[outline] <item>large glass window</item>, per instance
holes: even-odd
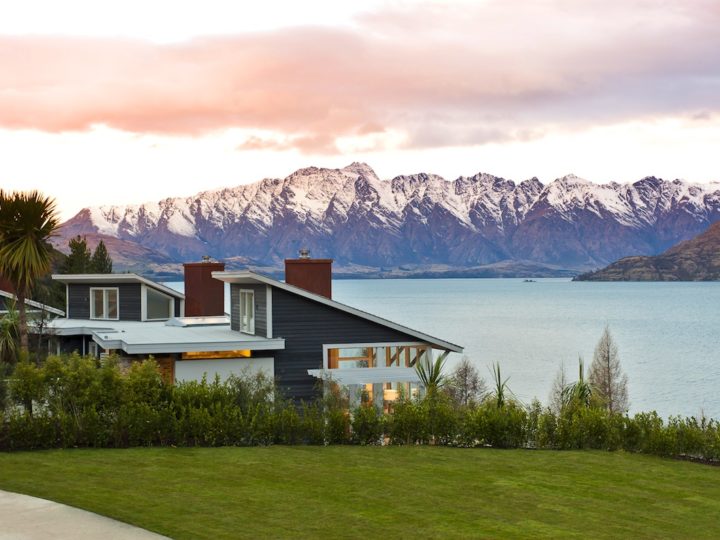
[[[246,333],[254,334],[255,330],[254,298],[254,291],[241,290],[240,293],[239,303],[240,331]]]
[[[430,354],[430,348],[425,345],[396,345],[398,346],[362,347],[341,347],[328,349],[328,369],[379,368],[412,368],[425,356]],[[348,390],[360,403],[381,405],[385,411],[391,410],[393,403],[401,396],[417,396],[419,385],[414,382],[374,382],[355,385],[349,385]]]
[[[146,288],[146,319],[151,320],[165,320],[171,318],[173,315],[173,300],[168,296],[150,288]]]
[[[90,319],[97,319],[116,320],[119,318],[118,301],[118,288],[90,288]]]
[[[388,347],[370,347],[336,348],[328,349],[328,369],[334,369],[388,367],[413,367],[424,355],[428,354],[428,346],[390,346]]]

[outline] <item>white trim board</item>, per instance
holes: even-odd
[[[414,368],[396,367],[384,368],[356,368],[334,369],[309,369],[308,374],[317,378],[322,379],[328,378],[340,384],[345,385],[376,383],[405,382],[421,383],[419,376]]]
[[[32,307],[52,313],[59,316],[64,317],[66,312],[63,312],[62,310],[49,306],[45,305],[41,303],[30,299],[26,299],[25,304]],[[0,296],[16,301],[17,301],[17,297],[13,294],[3,290],[0,290]]]

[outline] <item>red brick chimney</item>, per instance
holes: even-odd
[[[212,262],[205,257],[203,262],[195,263],[184,263],[185,300],[185,317],[219,316],[224,315],[224,283],[212,277],[212,272],[224,271],[226,265],[221,262]]]
[[[330,299],[332,298],[332,259],[311,259],[308,250],[302,248],[299,259],[285,259],[285,282]]]
[[[9,280],[8,280],[1,275],[0,276],[0,290],[14,294],[14,289],[12,285]]]

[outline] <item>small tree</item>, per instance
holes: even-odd
[[[494,401],[497,408],[503,408],[511,394],[507,384],[509,377],[502,379],[499,361],[492,366],[492,368],[494,389],[492,393],[492,398]]]
[[[70,251],[62,267],[62,274],[82,274],[90,272],[91,264],[91,253],[87,245],[86,239],[80,235],[70,239],[68,244]]]
[[[617,346],[610,332],[609,327],[606,326],[602,335],[595,348],[593,361],[590,367],[589,381],[595,389],[598,398],[608,411],[616,413],[628,411],[628,404],[627,377],[621,369]]]
[[[588,407],[593,404],[594,394],[594,389],[592,384],[584,378],[584,363],[581,357],[578,360],[578,380],[574,383],[564,386],[562,393],[562,404],[563,408],[570,406],[571,407]]]
[[[487,392],[485,381],[481,378],[477,369],[467,357],[463,356],[462,360],[456,367],[448,379],[446,386],[446,390],[455,403],[466,406],[482,400]]]
[[[97,274],[107,274],[112,273],[113,262],[109,255],[104,242],[100,240],[92,256],[90,263],[90,272]]]
[[[28,332],[26,307],[25,302],[37,281],[51,270],[52,251],[49,241],[59,224],[55,200],[36,191],[8,193],[0,189],[0,273],[6,277],[15,289],[19,314],[18,330],[21,352],[28,353]]]
[[[445,384],[446,380],[443,370],[446,358],[440,355],[433,363],[429,355],[425,354],[415,365],[416,372],[421,382],[430,396],[434,395],[437,390]]]
[[[563,396],[564,389],[569,385],[565,371],[564,364],[561,364],[554,380],[552,389],[550,394],[549,405],[550,408],[554,413],[559,414],[563,408],[564,405]]]

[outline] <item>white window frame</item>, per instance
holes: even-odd
[[[238,299],[239,328],[240,332],[255,335],[255,311],[254,290],[246,289],[240,289]],[[244,326],[245,307],[248,300],[243,295],[250,295],[251,299],[250,305],[252,306],[252,313],[250,318],[248,318],[249,323],[248,328]]]
[[[147,312],[147,295],[150,288],[146,285],[143,284],[141,288],[141,321],[164,321],[173,318],[175,313],[175,298],[154,288],[152,290],[156,293],[166,297],[171,302],[170,313],[168,317],[160,318],[149,318]]]
[[[90,320],[119,320],[120,314],[120,306],[119,308],[120,300],[119,287],[91,287],[89,296]],[[103,311],[106,316],[109,311],[108,306],[108,296],[107,292],[111,291],[115,291],[117,304],[116,317],[97,317],[95,313],[94,292],[96,291],[102,291],[103,295]]]

